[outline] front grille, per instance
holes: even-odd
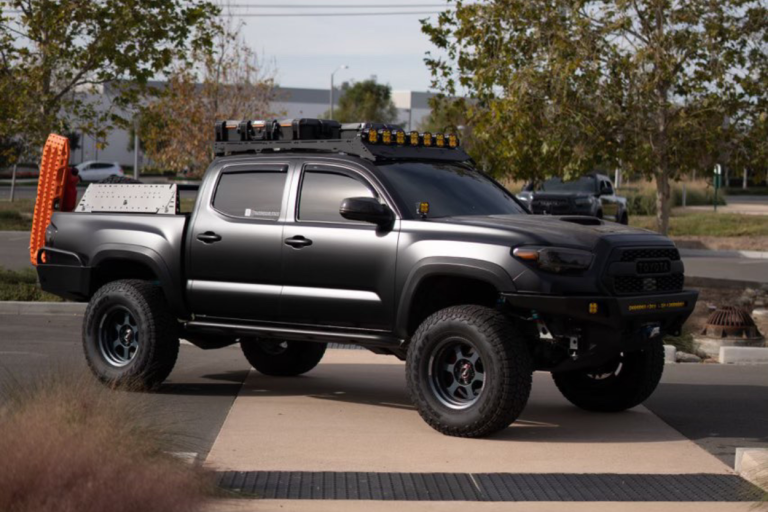
[[[614,289],[617,294],[639,294],[661,292],[669,292],[682,291],[684,283],[684,274],[675,274],[652,277],[630,276],[616,276],[614,279]]]
[[[620,248],[615,250],[606,269],[605,283],[616,295],[638,295],[658,293],[677,292],[682,291],[684,284],[684,275],[682,271],[682,264],[679,252],[676,247],[640,247]]]
[[[620,262],[631,262],[640,259],[668,259],[672,261],[676,261],[680,260],[679,251],[675,248],[642,248],[638,249],[627,249],[622,252]]]
[[[534,199],[532,202],[532,210],[536,213],[561,214],[567,214],[571,209],[569,200],[538,200]]]

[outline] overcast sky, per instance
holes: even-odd
[[[347,64],[349,69],[339,71],[334,79],[336,84],[352,79],[358,81],[376,75],[380,83],[388,84],[395,90],[427,91],[430,84],[430,74],[423,61],[425,54],[431,47],[429,40],[422,34],[419,19],[426,18],[437,19],[435,14],[423,14],[442,10],[446,4],[440,0],[371,0],[231,0],[233,13],[272,14],[311,14],[307,16],[282,17],[278,16],[235,16],[245,23],[243,32],[249,44],[268,59],[273,59],[276,67],[278,83],[285,87],[329,88],[330,75],[339,65]],[[335,16],[338,13],[386,13],[411,11],[416,14],[396,15]],[[310,6],[314,7],[289,8],[293,5]],[[265,5],[280,6],[275,8],[260,7]],[[369,6],[354,9],[346,6]],[[323,8],[318,6],[343,6]],[[239,7],[249,5],[258,7]]]

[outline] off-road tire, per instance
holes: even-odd
[[[87,363],[92,371],[101,381],[111,385],[152,389],[164,381],[172,371],[178,356],[179,348],[178,325],[168,306],[161,288],[146,281],[138,280],[117,280],[109,283],[101,287],[90,300],[85,313],[82,335],[83,347]],[[135,355],[126,365],[118,367],[110,362],[101,346],[101,327],[110,310],[116,307],[126,309],[132,316],[138,327],[139,340]]]
[[[323,357],[326,350],[326,343],[294,341],[284,341],[285,348],[277,354],[275,350],[267,350],[267,343],[278,343],[254,338],[241,340],[241,348],[244,355],[253,368],[264,375],[284,377],[291,376],[297,376],[308,372],[317,366]]]
[[[620,224],[627,225],[628,225],[629,221],[627,212],[625,212],[621,215],[620,220]]]
[[[517,419],[527,405],[532,383],[533,360],[529,350],[531,331],[516,324],[498,311],[478,305],[464,305],[446,308],[433,314],[421,324],[412,338],[407,354],[406,369],[407,385],[411,399],[424,421],[437,431],[450,436],[473,438],[487,436],[506,428]],[[449,407],[440,398],[433,384],[433,377],[430,373],[433,358],[448,339],[463,339],[469,341],[480,355],[484,367],[485,381],[481,392],[474,403],[461,410]]]
[[[142,184],[142,182],[138,180],[124,176],[113,175],[101,180],[96,183],[100,184]]]
[[[556,373],[552,375],[556,385],[565,398],[578,407],[592,412],[619,412],[638,406],[651,396],[661,379],[664,367],[664,357],[663,340],[649,341],[648,346],[641,351],[632,352],[621,355],[621,366],[618,372],[598,380],[589,376],[600,372],[600,369]]]

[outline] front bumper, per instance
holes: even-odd
[[[540,320],[556,339],[577,339],[577,348],[568,352],[568,357],[556,357],[556,350],[537,361],[537,368],[553,371],[566,371],[599,366],[622,352],[641,350],[653,339],[666,335],[679,336],[684,323],[693,311],[698,297],[698,291],[685,290],[675,293],[623,297],[603,296],[577,296],[571,297],[531,294],[502,293],[501,298],[504,306],[518,314],[523,313],[529,318]],[[561,344],[554,349],[564,349]]]
[[[584,296],[569,297],[545,295],[502,293],[501,295],[504,303],[517,309],[529,310],[540,315],[554,315],[585,323],[606,326],[622,331],[633,325],[658,321],[668,328],[663,331],[670,334],[676,334],[693,311],[698,297],[698,291],[686,290],[677,293],[623,297],[599,296]]]

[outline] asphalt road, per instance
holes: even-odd
[[[152,414],[157,414],[157,421],[170,430],[173,439],[181,451],[198,453],[202,460],[212,445],[250,368],[238,348],[229,348],[206,352],[192,346],[182,345],[177,365],[169,379],[157,392],[135,395],[136,400],[148,401],[148,407]],[[3,383],[14,382],[22,384],[36,379],[45,378],[46,374],[61,372],[89,376],[80,343],[82,316],[16,316],[0,315],[0,395],[3,391]]]
[[[656,392],[645,405],[665,422],[731,467],[736,447],[765,447],[768,442],[768,366],[728,366],[692,364],[667,366],[662,382]],[[173,425],[176,433],[184,442],[186,451],[198,452],[202,458],[208,453],[247,375],[248,365],[238,349],[233,347],[212,351],[205,351],[183,344],[179,360],[169,380],[154,394],[136,394],[136,400],[148,400],[164,421]],[[80,346],[81,316],[0,316],[0,381],[12,379],[22,383],[41,378],[53,371],[60,371],[87,374]],[[604,415],[604,422],[619,421],[614,415]],[[379,408],[392,407],[387,403],[380,403]],[[365,374],[356,378],[365,379]]]

